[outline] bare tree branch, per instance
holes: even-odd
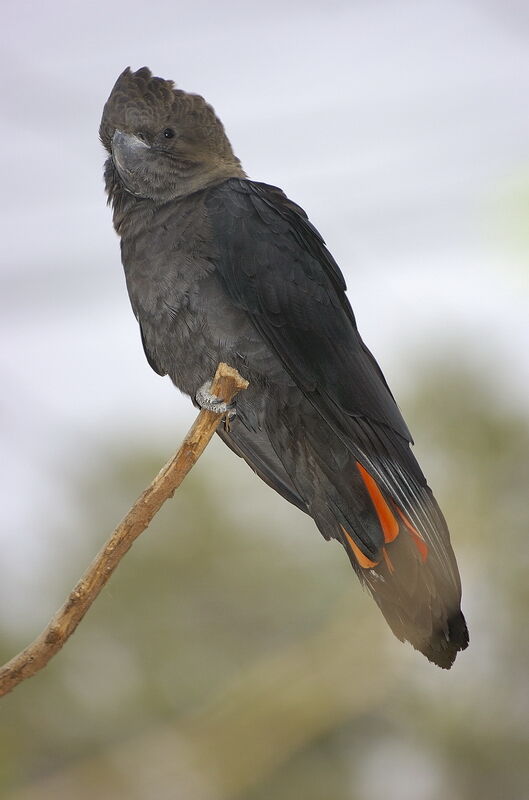
[[[213,412],[202,410],[174,457],[165,465],[150,485],[137,500],[76,585],[65,602],[38,637],[29,645],[0,669],[0,696],[7,694],[22,681],[37,674],[61,648],[74,631],[134,541],[148,526],[165,501],[170,498],[203,452],[223,417]],[[234,368],[222,363],[218,367],[211,388],[212,393],[229,403],[238,392],[247,388],[248,384]]]

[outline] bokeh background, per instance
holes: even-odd
[[[217,110],[250,177],[280,185],[309,212],[344,271],[361,332],[382,366],[416,439],[416,450],[449,521],[460,564],[472,644],[447,674],[392,638],[375,606],[361,591],[339,546],[323,542],[312,523],[277,497],[218,442],[213,442],[185,484],[128,556],[66,648],[44,671],[3,700],[0,707],[0,794],[10,800],[78,799],[291,800],[491,800],[529,797],[529,690],[527,502],[529,474],[528,206],[529,202],[529,6],[525,0],[389,0],[385,2],[181,2],[33,2],[5,0],[2,7],[1,221],[0,364],[1,503],[0,656],[6,661],[42,628],[119,519],[175,448],[195,415],[188,400],[148,369],[129,304],[100,174],[104,154],[96,136],[103,104],[122,68],[145,66],[208,98]]]

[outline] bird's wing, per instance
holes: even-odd
[[[243,310],[325,424],[311,433],[321,458],[325,459],[329,427],[351,453],[351,498],[360,496],[362,490],[372,505],[371,523],[361,526],[361,515],[334,508],[335,535],[344,545],[358,574],[370,589],[397,636],[406,638],[442,666],[449,666],[459,648],[466,646],[466,628],[459,610],[460,581],[446,523],[410,449],[411,436],[379,368],[358,333],[354,316],[345,294],[345,282],[339,268],[303,211],[276,188],[246,180],[232,179],[208,191],[208,216],[217,244],[216,267],[225,290],[237,307]],[[347,476],[336,474],[337,489]],[[341,488],[339,497],[346,500],[347,491]],[[325,519],[320,526],[325,535]]]
[[[320,236],[301,209],[293,203],[277,188],[245,180],[232,179],[210,190],[207,202],[209,217],[218,247],[217,267],[226,291],[237,306],[245,310],[262,337],[277,355],[299,388],[328,424],[348,443],[355,442],[355,455],[361,447],[378,450],[381,442],[391,452],[397,450],[401,460],[419,483],[424,485],[424,478],[409,448],[411,436],[378,365],[360,337],[345,291],[344,278]],[[380,441],[373,446],[371,428],[376,430]]]

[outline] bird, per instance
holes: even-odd
[[[461,581],[445,520],[411,448],[413,439],[378,364],[360,336],[342,272],[306,213],[277,187],[249,179],[236,156],[220,119],[202,96],[179,89],[174,82],[154,75],[147,66],[134,71],[128,66],[118,78],[104,106],[99,134],[107,155],[104,168],[105,188],[120,246],[128,293],[148,363],[161,376],[166,375],[195,405],[230,417],[230,424],[218,428],[219,437],[270,487],[312,519],[325,539],[341,543],[360,582],[372,596],[398,640],[407,641],[436,665],[448,670],[470,639],[461,607]],[[235,367],[250,385],[229,407],[210,392],[211,380],[220,361]]]

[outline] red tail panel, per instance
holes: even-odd
[[[374,506],[384,534],[384,539],[386,543],[392,542],[399,535],[399,526],[398,522],[384,498],[376,482],[360,463],[356,462],[358,469]]]
[[[428,556],[428,546],[423,537],[400,508],[396,504],[392,504],[400,519],[400,523],[387,502],[375,480],[360,463],[356,462],[357,468],[366,488],[378,518],[384,537],[384,542],[389,545],[398,537],[402,524],[410,536],[424,563]],[[364,554],[347,531],[342,527],[343,531],[352,550],[360,566],[365,569],[369,569],[378,565],[381,560],[373,561]],[[394,573],[395,569],[387,548],[383,546],[382,555],[390,573]]]

